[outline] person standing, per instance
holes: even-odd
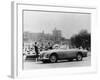
[[[35,42],[34,49],[35,49],[36,57],[36,63],[37,61],[39,56],[38,45],[37,47],[37,42]]]
[[[51,46],[50,42],[48,42],[48,49],[51,50],[52,48],[52,44]]]

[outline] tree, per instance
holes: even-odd
[[[71,38],[71,42],[72,46],[77,47],[75,48],[79,48],[82,47],[84,49],[89,49],[91,45],[91,37],[90,33],[89,33],[85,30],[81,30],[77,35],[73,35]]]

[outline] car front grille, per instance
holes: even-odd
[[[40,58],[43,58],[45,53],[41,53],[43,54],[40,54]]]

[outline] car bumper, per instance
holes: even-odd
[[[43,57],[39,57],[40,62],[41,61],[45,60],[49,60],[49,58]]]

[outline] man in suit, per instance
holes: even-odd
[[[35,49],[36,57],[36,63],[37,61],[39,56],[38,45],[37,47],[37,42],[35,42],[34,49]]]

